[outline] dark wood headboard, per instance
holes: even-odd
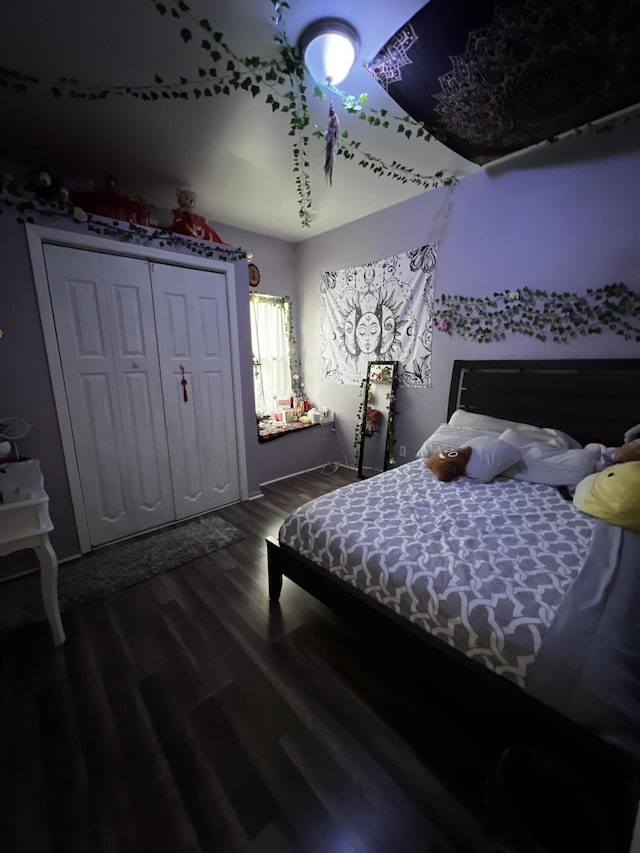
[[[563,430],[583,444],[598,442],[611,446],[622,445],[625,431],[640,422],[640,359],[586,359],[581,360],[465,361],[455,360],[453,369],[448,408],[448,418],[457,409],[464,409],[510,420]]]

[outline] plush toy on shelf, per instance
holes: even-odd
[[[35,194],[36,198],[43,201],[60,205],[65,206],[69,205],[69,192],[68,188],[62,185],[46,170],[36,170],[30,174],[27,185],[27,189]]]
[[[120,191],[116,177],[112,175],[108,175],[102,188],[96,191],[75,193],[75,200],[85,212],[95,215],[145,226],[149,225],[150,206],[141,199],[128,196]]]
[[[2,170],[0,173],[0,195],[6,193],[10,195],[18,196],[20,194],[15,177],[11,171],[7,170]]]
[[[178,234],[221,243],[223,242],[216,232],[203,217],[195,213],[195,209],[197,201],[197,194],[189,188],[181,188],[176,190],[176,195],[179,207],[173,210],[173,221],[169,231]]]

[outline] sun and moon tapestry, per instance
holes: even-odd
[[[324,382],[358,385],[366,373],[368,361],[399,361],[399,385],[403,387],[431,387],[432,324],[434,309],[434,286],[437,244],[431,243],[414,250],[358,266],[322,273],[320,277],[321,327],[320,343],[321,355],[321,377]]]

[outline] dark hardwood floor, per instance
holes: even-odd
[[[255,853],[483,853],[505,849],[487,838],[483,806],[486,780],[501,749],[500,724],[481,728],[444,669],[433,682],[431,700],[410,682],[411,661],[395,664],[380,646],[285,579],[281,602],[268,602],[265,536],[276,535],[284,515],[301,503],[355,479],[354,472],[342,469],[332,474],[313,472],[264,487],[264,498],[227,507],[219,513],[246,533],[246,539],[115,595],[63,614],[68,642],[55,650],[45,623],[2,637],[0,697],[0,848],[7,853],[112,853],[126,851],[162,853],[248,851]]]

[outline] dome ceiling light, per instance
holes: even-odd
[[[355,62],[360,46],[359,33],[349,24],[343,20],[327,18],[312,22],[302,33],[298,42],[307,69],[316,82],[325,85],[337,85],[344,80]]]

